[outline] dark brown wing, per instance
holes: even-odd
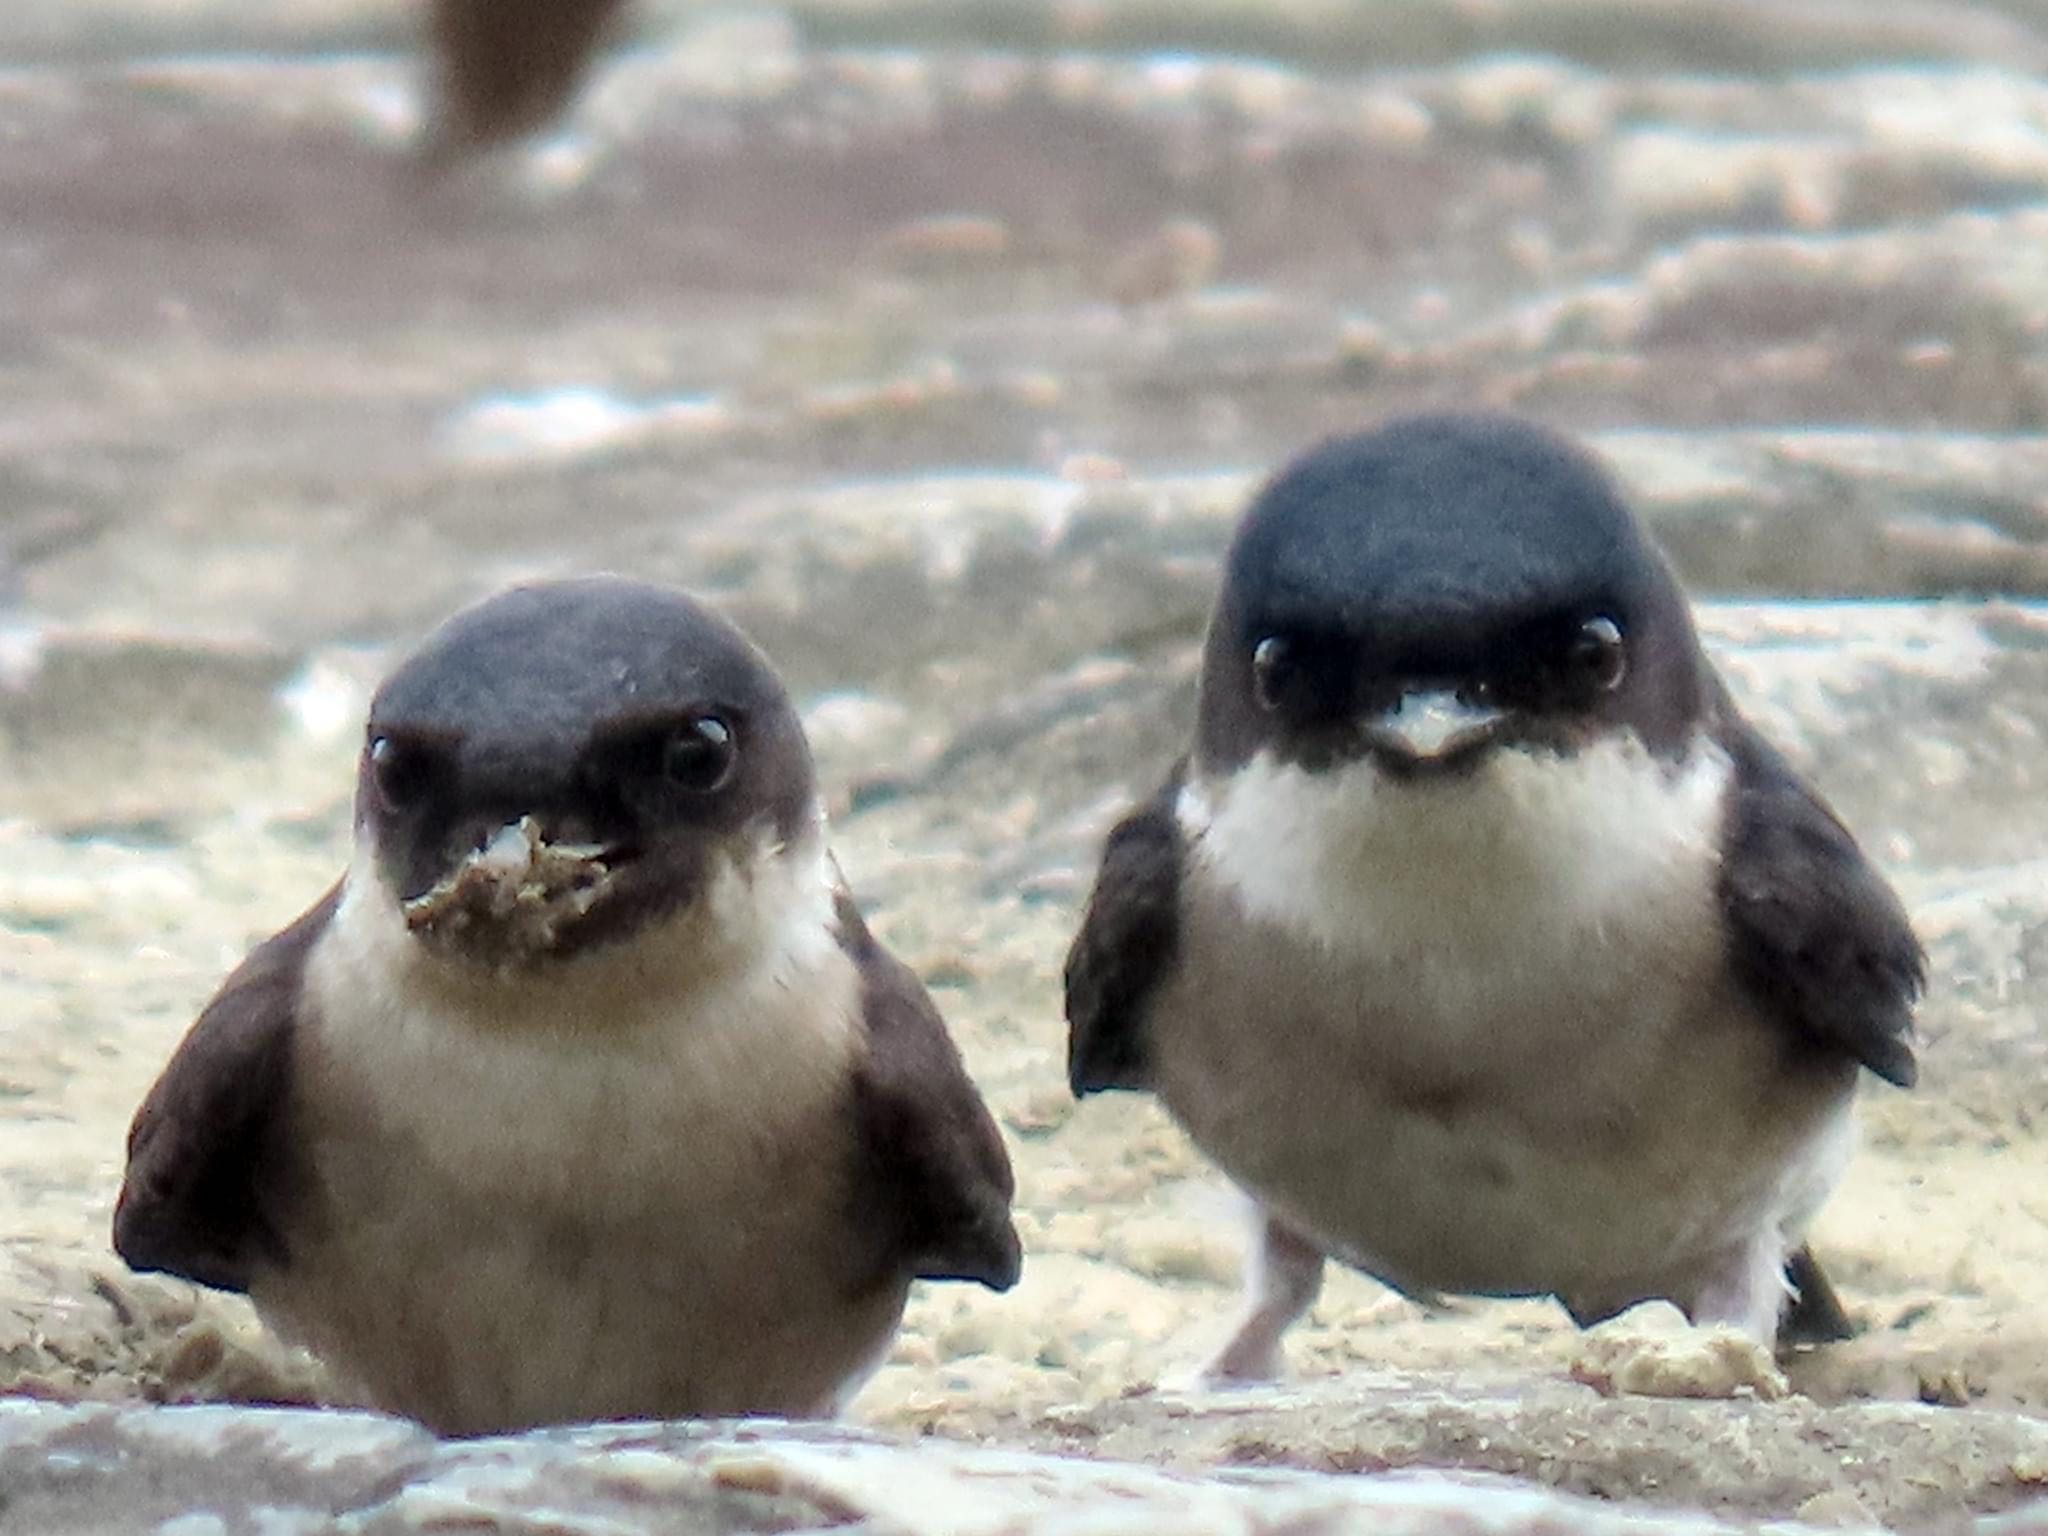
[[[1144,1016],[1148,1000],[1173,959],[1178,942],[1183,845],[1174,814],[1185,768],[1178,765],[1161,790],[1114,828],[1107,839],[1098,878],[1065,965],[1065,1011],[1069,1023],[1068,1068],[1070,1087],[1076,1096],[1112,1089],[1143,1089],[1149,1085]]]
[[[512,137],[541,126],[567,102],[604,35],[623,13],[624,0],[431,0],[428,22],[435,92],[429,156],[443,157]]]
[[[291,1052],[306,955],[334,914],[339,885],[293,924],[255,949],[222,985],[183,1040],[137,1113],[129,1134],[127,1170],[113,1219],[113,1247],[134,1270],[165,1272],[228,1291],[247,1291],[255,1267],[285,1263],[286,1243],[275,1216],[284,1197],[289,1162],[282,1133],[290,1089]]]
[[[858,967],[868,1048],[855,1078],[855,1098],[864,1163],[872,1182],[874,1222],[888,1230],[893,1253],[906,1256],[915,1277],[930,1280],[974,1280],[1000,1292],[1016,1284],[1021,1268],[1021,1244],[1009,1215],[1015,1180],[999,1131],[975,1088],[940,1015],[916,974],[874,940],[850,897],[842,893],[836,906],[840,943]]]
[[[1894,892],[1862,854],[1852,835],[1774,749],[1738,720],[1726,734],[1736,768],[1719,889],[1734,972],[1766,1014],[1806,1045],[1848,1055],[1898,1087],[1911,1087],[1918,1073],[1911,1045],[1913,1009],[1925,981],[1925,955]]]

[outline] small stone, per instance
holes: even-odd
[[[1172,1282],[1198,1281],[1228,1288],[1236,1283],[1240,1265],[1235,1231],[1181,1219],[1142,1217],[1120,1224],[1113,1235],[1113,1255],[1133,1272],[1152,1280]]]
[[[163,1366],[162,1375],[166,1385],[174,1389],[201,1382],[219,1369],[226,1355],[226,1345],[220,1333],[209,1324],[198,1324],[184,1332],[178,1339]]]
[[[1637,1307],[1584,1334],[1570,1366],[1571,1378],[1606,1395],[1712,1399],[1750,1397],[1772,1402],[1787,1397],[1791,1388],[1766,1347],[1731,1327],[1694,1328],[1667,1302]]]
[[[1956,1408],[1968,1407],[1971,1401],[1971,1393],[1966,1374],[1959,1368],[1945,1368],[1938,1365],[1923,1365],[1917,1371],[1919,1400],[1927,1405]]]
[[[923,1336],[906,1332],[899,1335],[890,1353],[890,1364],[928,1369],[937,1365],[941,1359],[931,1340]]]
[[[788,1486],[788,1471],[769,1455],[724,1455],[713,1461],[709,1469],[712,1482],[719,1487],[730,1490],[775,1495],[784,1492]]]
[[[999,1112],[1003,1123],[1020,1136],[1036,1137],[1048,1135],[1067,1123],[1073,1112],[1074,1100],[1064,1087],[1040,1086],[1005,1103]]]

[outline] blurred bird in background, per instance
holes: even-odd
[[[627,0],[430,0],[425,25],[431,85],[421,152],[428,167],[440,167],[529,134],[549,123],[571,101],[600,45],[616,33],[627,12]]]

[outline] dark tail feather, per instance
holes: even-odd
[[[1779,1319],[1778,1343],[1781,1347],[1839,1342],[1853,1337],[1859,1331],[1848,1316],[1835,1289],[1808,1245],[1803,1245],[1787,1259],[1787,1277],[1794,1291]]]

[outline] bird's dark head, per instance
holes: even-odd
[[[1438,414],[1410,417],[1317,447],[1287,466],[1258,493],[1238,528],[1206,646],[1198,728],[1198,765],[1225,774],[1262,753],[1311,770],[1367,758],[1394,778],[1439,777],[1468,769],[1505,745],[1570,754],[1599,736],[1631,730],[1655,753],[1682,750],[1708,701],[1708,678],[1682,592],[1612,483],[1588,457],[1541,427],[1503,416]]]
[[[413,935],[438,952],[506,971],[626,938],[698,901],[723,870],[752,875],[754,862],[821,838],[810,754],[796,714],[771,666],[736,628],[680,592],[636,580],[596,577],[517,586],[450,619],[389,677],[371,703],[356,796],[358,834]]]

